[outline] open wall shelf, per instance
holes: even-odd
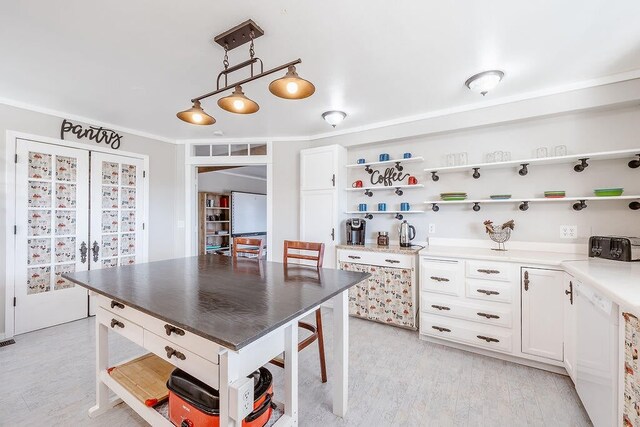
[[[572,207],[578,211],[587,207],[586,201],[607,201],[636,200],[628,205],[631,210],[640,210],[640,195],[630,195],[628,196],[599,197],[593,196],[555,198],[533,198],[489,199],[471,199],[451,201],[435,200],[430,200],[423,202],[432,205],[432,210],[436,212],[439,210],[439,205],[460,204],[472,204],[474,211],[479,211],[481,204],[487,203],[491,204],[502,203],[517,203],[520,210],[525,211],[529,209],[529,203],[542,203],[575,202]]]
[[[403,185],[385,186],[375,186],[351,188],[346,188],[345,191],[356,192],[364,192],[364,195],[371,197],[373,196],[373,191],[394,191],[397,196],[402,196],[405,189],[411,189],[424,188],[424,184],[415,184],[411,185],[407,184],[401,184]]]
[[[350,164],[346,165],[347,168],[354,168],[365,167],[390,165],[398,163],[410,163],[423,162],[424,158],[420,156],[408,158],[391,159],[386,161],[380,161],[360,163]]]
[[[367,219],[372,219],[374,215],[387,214],[393,214],[395,219],[402,220],[405,214],[422,214],[426,212],[423,210],[412,210],[408,211],[392,210],[385,211],[348,211],[344,213],[351,215],[363,215]]]
[[[432,174],[432,180],[438,181],[440,174],[469,171],[473,171],[474,178],[480,178],[482,170],[497,169],[516,168],[521,176],[526,175],[531,166],[539,165],[562,164],[571,164],[575,163],[574,168],[575,172],[581,172],[589,166],[589,161],[594,160],[600,160],[630,158],[628,166],[632,168],[636,168],[640,167],[640,148],[637,149],[590,153],[551,157],[516,160],[502,162],[486,163],[481,163],[457,166],[437,167],[424,169],[425,172]]]

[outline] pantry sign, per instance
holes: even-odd
[[[103,143],[111,147],[112,149],[117,150],[121,144],[122,136],[114,131],[103,127],[89,126],[85,127],[80,124],[75,124],[68,120],[64,119],[61,126],[60,137],[63,141],[65,138],[65,134],[70,133],[76,136],[77,139],[80,140],[85,138],[93,141],[99,144]]]

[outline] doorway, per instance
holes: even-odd
[[[11,336],[79,319],[91,314],[87,290],[64,279],[61,274],[144,262],[147,258],[147,234],[145,230],[147,198],[146,169],[149,159],[128,153],[114,154],[96,150],[84,144],[39,137],[19,136],[7,137],[7,158],[16,161],[7,163],[8,190],[5,200],[7,208],[7,228],[11,227],[11,233],[7,233],[6,252],[6,266],[7,270],[5,315],[6,335]]]
[[[215,253],[228,256],[232,254],[234,237],[253,237],[263,241],[263,250],[266,250],[267,234],[267,165],[240,165],[238,166],[202,166],[197,168],[198,176],[198,255]]]

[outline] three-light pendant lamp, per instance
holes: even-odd
[[[289,65],[285,76],[270,82],[269,89],[272,94],[283,99],[303,99],[312,95],[315,91],[315,86],[310,82],[300,77],[296,71],[295,65]],[[246,96],[243,91],[241,85],[237,84],[231,94],[222,98],[217,101],[218,106],[224,110],[232,113],[241,114],[251,114],[257,112],[260,107],[256,102]],[[187,110],[176,113],[178,118],[190,124],[203,125],[210,125],[215,123],[216,119],[205,112],[200,103],[200,99],[195,99],[191,108]]]

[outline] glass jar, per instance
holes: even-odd
[[[377,242],[378,246],[389,246],[389,239],[388,232],[384,231],[379,231],[381,232],[378,232]]]

